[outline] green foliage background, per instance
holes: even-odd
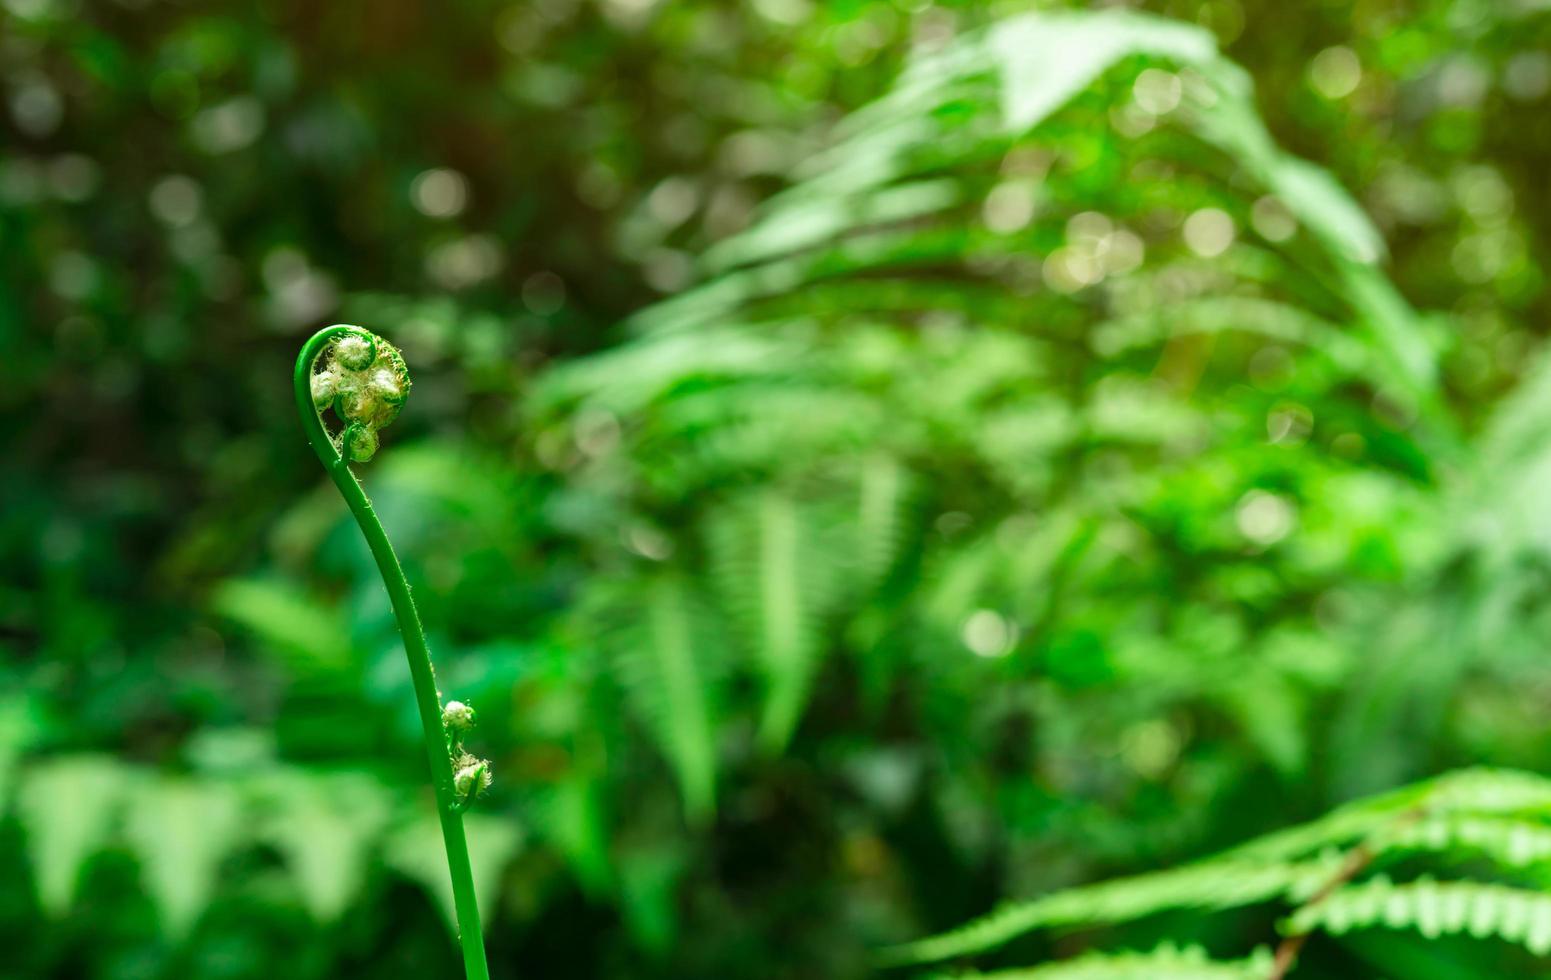
[[[1548,520],[1542,505],[1551,381],[1544,355],[1551,16],[1534,3],[1185,1],[1142,5],[1172,21],[1024,21],[1033,4],[584,2],[199,5],[6,0],[0,18],[0,894],[0,975],[26,977],[452,976],[456,965],[407,676],[381,584],[306,448],[289,405],[290,360],[309,330],[336,320],[368,324],[404,347],[416,392],[363,476],[414,581],[447,693],[476,704],[498,784],[469,820],[492,960],[503,977],[851,977],[872,969],[878,949],[956,926],[1005,900],[1192,860],[1417,779],[1476,764],[1546,770]],[[1422,946],[1362,926],[1384,878],[1294,921],[1347,918],[1303,949],[1304,976],[1487,977],[1546,973],[1539,941]],[[1244,963],[1278,936],[1274,889],[1223,918],[1140,902],[1139,922],[1021,938],[985,968],[1177,940]],[[1501,848],[1509,880],[1471,888],[1544,890],[1549,850]],[[1442,839],[1473,853],[1495,836],[1450,825]],[[1436,819],[1479,821],[1481,784],[1469,804]]]

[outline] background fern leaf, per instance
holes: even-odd
[[[17,811],[24,830],[41,906],[49,915],[62,916],[73,904],[82,868],[91,857],[105,846],[115,828],[128,788],[123,766],[111,758],[94,756],[61,757],[30,767],[19,781]]]
[[[711,525],[710,540],[718,583],[762,678],[763,687],[758,736],[765,750],[778,753],[785,746],[797,724],[816,671],[823,640],[821,619],[835,595],[837,558],[824,548],[814,510],[773,488],[729,504]]]
[[[379,841],[392,812],[391,802],[379,785],[362,774],[322,774],[315,777],[283,772],[261,784],[268,818],[261,832],[285,860],[307,911],[320,923],[334,923],[358,897],[364,885],[372,849]]]
[[[653,573],[591,601],[589,630],[609,649],[621,684],[667,760],[678,782],[687,816],[697,822],[708,819],[715,807],[717,760],[717,713],[724,651],[704,601],[680,575],[670,570]]]
[[[131,795],[126,823],[128,842],[140,862],[145,889],[157,906],[170,935],[180,938],[187,935],[211,901],[223,860],[249,838],[252,830],[243,823],[241,802],[233,788],[221,782],[152,778],[137,782]]]

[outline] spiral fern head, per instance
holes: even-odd
[[[310,380],[310,388],[313,405],[320,413],[331,408],[345,426],[335,441],[340,454],[351,462],[364,462],[372,458],[379,445],[378,431],[396,418],[410,390],[411,382],[407,367],[400,352],[384,339],[362,328],[351,326],[342,329],[316,360]]]
[[[454,789],[465,807],[489,788],[494,780],[489,762],[465,753],[455,760]]]

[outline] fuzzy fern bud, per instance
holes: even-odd
[[[393,372],[387,369],[378,369],[372,374],[369,384],[369,390],[372,396],[389,404],[400,404],[404,399],[404,391],[399,379]]]
[[[311,393],[314,405],[320,410],[328,407],[335,399],[340,375],[332,369],[311,375]]]
[[[442,719],[444,727],[451,732],[464,732],[473,728],[476,723],[476,714],[473,708],[460,701],[454,700],[448,702],[443,710]]]
[[[361,328],[348,327],[329,345],[309,379],[312,403],[320,413],[330,408],[346,427],[335,439],[336,448],[349,462],[365,462],[373,457],[379,445],[378,431],[395,420],[412,386],[407,368],[400,353],[387,341]]]
[[[488,762],[481,759],[473,759],[456,770],[454,777],[454,788],[459,797],[466,803],[489,789],[494,779]]]
[[[368,368],[376,357],[376,346],[374,340],[360,332],[351,332],[340,338],[335,347],[335,356],[341,365],[347,369],[359,371]]]
[[[349,459],[356,462],[365,462],[370,460],[375,454],[379,445],[379,440],[375,429],[360,425],[352,425],[346,431],[346,435],[344,440]]]

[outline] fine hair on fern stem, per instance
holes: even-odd
[[[453,890],[456,922],[468,980],[489,980],[462,814],[492,782],[490,764],[463,750],[463,739],[476,722],[473,709],[459,700],[442,705],[422,625],[404,573],[389,540],[350,464],[370,460],[379,446],[378,431],[395,419],[412,387],[407,367],[398,350],[378,335],[357,326],[337,325],[320,330],[304,344],[295,363],[294,384],[297,406],[308,441],[347,504],[376,563],[389,596],[407,656],[424,737]],[[330,436],[322,413],[332,410],[343,426],[337,436]]]

